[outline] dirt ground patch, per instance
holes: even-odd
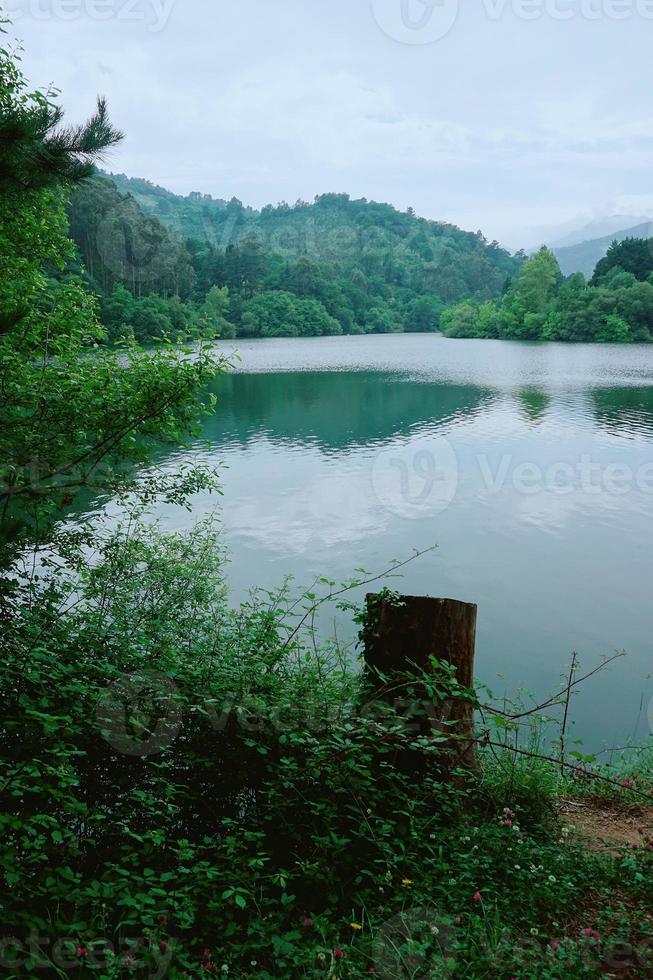
[[[653,806],[638,806],[631,808],[619,807],[599,801],[565,801],[560,808],[559,814],[565,825],[571,828],[573,835],[588,847],[596,851],[618,853],[631,846],[644,846],[648,842],[653,841]]]

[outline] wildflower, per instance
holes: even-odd
[[[223,964],[221,968],[221,972],[226,975],[229,971],[229,967],[227,964]]]
[[[433,935],[439,935],[439,929],[436,925],[432,924],[429,928],[430,933]]]
[[[513,823],[511,819],[506,819],[503,821],[503,825],[507,827],[512,827],[513,825]]]
[[[413,884],[412,880],[408,878],[404,878],[401,883],[405,886],[408,886]]]
[[[584,931],[584,935],[589,938],[591,938],[594,931],[590,928],[586,928]]]
[[[333,952],[333,956],[335,960],[340,960],[344,958],[344,954],[343,950],[339,947],[336,947]]]
[[[78,957],[80,957],[80,958],[85,956],[87,952],[87,947],[85,946],[78,946],[76,952]]]
[[[476,903],[480,903],[482,900],[482,896],[480,892],[481,891],[476,891],[473,896],[473,901]]]
[[[592,933],[592,937],[596,940],[599,941],[601,937],[600,938],[600,933],[599,933],[595,931]]]
[[[556,951],[559,947],[559,942],[555,941],[551,941],[550,946],[552,950]]]
[[[350,925],[353,930],[357,931],[361,931],[362,929],[363,928],[361,924],[355,922],[351,922]]]
[[[314,923],[313,919],[307,916],[303,920],[302,924],[304,928],[312,928],[314,924]]]

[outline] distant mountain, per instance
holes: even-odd
[[[625,230],[652,221],[651,217],[646,215],[613,215],[597,218],[579,228],[573,228],[560,237],[549,239],[546,244],[553,250],[559,249],[612,236]]]
[[[653,224],[649,219],[644,222],[635,226],[612,231],[603,236],[564,247],[552,247],[564,275],[568,276],[580,271],[590,279],[594,271],[596,265],[606,254],[613,241],[620,242],[629,237],[647,239],[653,237]]]

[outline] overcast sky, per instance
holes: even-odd
[[[195,189],[258,206],[335,190],[384,201],[485,234],[517,249],[559,234],[561,226],[612,213],[653,216],[653,99],[650,70],[653,41],[653,0],[459,0],[329,0],[7,0],[2,4],[14,20],[13,32],[25,43],[24,67],[34,86],[57,85],[71,122],[90,114],[96,92],[107,96],[113,120],[128,136],[107,161],[107,169],[147,178],[181,194]]]

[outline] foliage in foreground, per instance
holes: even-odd
[[[146,499],[158,491],[182,501],[185,492],[213,483],[210,475],[199,470],[177,475],[171,484],[154,472],[147,484],[134,484],[134,466],[148,460],[157,441],[177,444],[192,431],[204,407],[198,395],[223,365],[204,348],[189,356],[168,347],[149,355],[131,344],[116,352],[98,346],[104,337],[94,301],[78,278],[61,276],[73,254],[73,244],[67,237],[65,202],[72,182],[87,176],[91,162],[121,137],[109,124],[104,103],[86,124],[71,130],[57,128],[62,118],[51,93],[30,92],[21,71],[18,53],[0,48],[0,127],[3,137],[0,159],[0,411],[4,420],[0,434],[0,569],[6,573],[20,552],[48,540],[57,521],[79,493],[90,488],[139,493]],[[3,580],[0,593],[10,587]]]
[[[17,938],[1,950],[7,975],[70,974],[116,976],[353,977],[487,976],[568,977],[592,975],[601,955],[613,957],[617,939],[637,946],[639,957],[648,956],[651,854],[644,846],[621,859],[587,853],[567,840],[551,808],[563,784],[550,768],[533,779],[532,765],[512,764],[509,753],[485,756],[482,775],[444,786],[439,779],[440,738],[416,736],[400,717],[365,709],[366,683],[335,646],[316,648],[312,631],[293,634],[298,621],[287,596],[260,596],[230,611],[222,582],[219,544],[211,527],[198,528],[189,536],[163,536],[133,524],[106,537],[99,562],[78,564],[70,578],[58,573],[58,585],[25,584],[30,600],[16,606],[2,643],[1,867],[6,887],[2,912],[5,935]],[[448,691],[445,673],[437,683],[442,694]]]

